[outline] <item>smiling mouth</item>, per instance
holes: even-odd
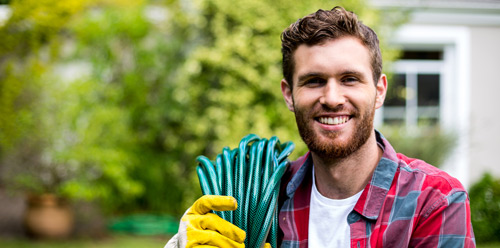
[[[322,124],[331,125],[336,125],[343,124],[350,120],[351,118],[351,117],[346,115],[346,116],[328,117],[322,117],[316,118],[317,121]]]

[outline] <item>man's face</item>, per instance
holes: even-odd
[[[373,80],[369,51],[356,37],[344,37],[326,41],[318,45],[309,46],[301,44],[294,53],[295,68],[293,76],[293,91],[285,80],[282,80],[281,86],[288,108],[295,113],[298,128],[302,138],[310,150],[318,155],[330,158],[345,158],[361,147],[373,133],[373,120],[375,109],[381,107],[384,101],[387,83],[385,75],[381,76],[376,85]]]

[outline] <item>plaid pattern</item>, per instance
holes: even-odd
[[[355,248],[374,247],[475,247],[475,241],[470,218],[469,200],[467,193],[459,181],[446,173],[420,160],[409,158],[401,154],[397,154],[389,143],[380,133],[376,131],[378,145],[383,149],[384,153],[369,183],[365,188],[354,208],[347,218],[351,232],[351,247]],[[280,207],[279,218],[281,247],[308,247],[309,206],[310,202],[312,163],[309,153],[292,163],[284,177],[280,195]]]

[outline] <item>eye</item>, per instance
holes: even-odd
[[[360,81],[357,77],[351,76],[349,76],[342,79],[342,81],[343,83],[348,84],[354,84]]]
[[[325,84],[326,81],[324,79],[316,77],[308,79],[303,83],[303,84],[308,87],[317,87],[322,85]]]

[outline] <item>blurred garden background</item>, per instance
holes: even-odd
[[[286,109],[279,88],[281,72],[280,32],[297,19],[320,8],[327,9],[339,4],[358,14],[364,23],[374,28],[381,38],[386,69],[391,68],[391,64],[406,53],[389,41],[396,29],[407,21],[412,9],[407,8],[381,11],[362,0],[333,1],[329,0],[292,1],[282,0],[142,0],[0,0],[0,247],[162,247],[176,231],[179,217],[201,193],[195,170],[195,158],[202,154],[212,158],[225,146],[235,147],[242,137],[252,132],[264,138],[276,135],[283,141],[293,140],[297,147],[291,157],[296,158],[306,150],[296,130],[293,114]],[[423,118],[413,128],[400,122],[384,122],[379,127],[399,151],[440,166],[457,145],[457,133],[443,128],[432,118]],[[489,173],[469,188],[474,228],[478,240],[486,247],[495,247],[500,238],[500,181]],[[30,207],[44,204],[64,206],[63,215],[70,216],[69,222],[62,221],[59,226],[70,225],[70,231],[62,239],[48,240],[40,239],[25,226],[27,213]],[[399,93],[395,90],[388,97],[396,103]],[[45,203],[55,198],[56,203]]]

